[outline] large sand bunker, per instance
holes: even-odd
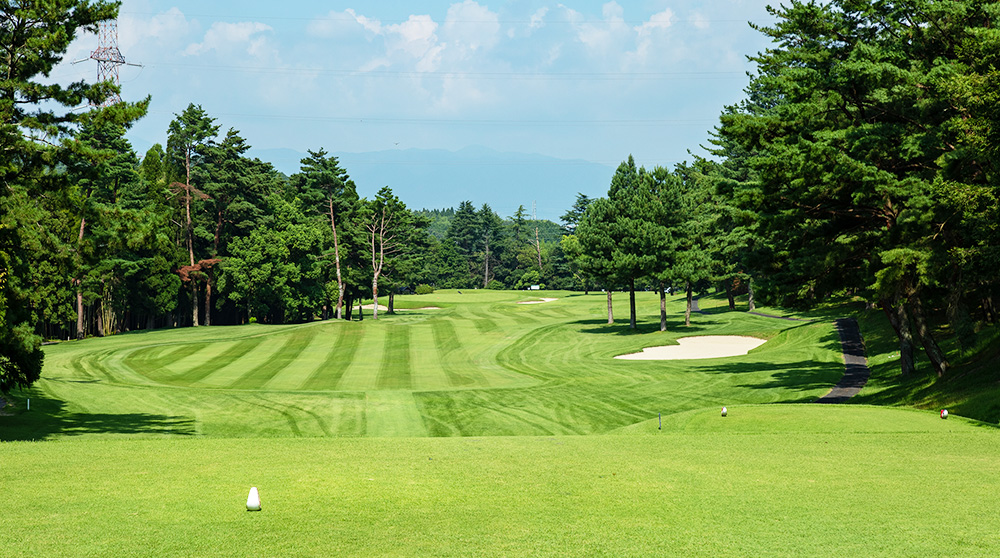
[[[518,304],[541,304],[551,302],[558,300],[557,298],[542,298],[540,300],[526,301],[522,301],[516,303]]]
[[[718,358],[745,355],[752,349],[764,344],[767,340],[744,336],[697,336],[677,339],[679,345],[675,345],[645,348],[642,352],[616,356],[615,359],[636,360],[672,360]]]

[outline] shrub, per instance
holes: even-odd
[[[497,280],[493,279],[487,284],[486,289],[495,290],[502,290],[505,288],[503,284]]]
[[[416,287],[415,293],[419,295],[424,294],[431,294],[434,292],[434,288],[425,284],[421,284]]]

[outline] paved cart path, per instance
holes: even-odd
[[[852,318],[835,319],[835,326],[840,337],[845,366],[845,373],[840,382],[833,387],[830,392],[818,399],[815,403],[843,403],[860,392],[867,382],[870,376],[870,370],[867,365],[865,346],[857,321]],[[772,315],[755,312],[747,312],[754,315],[771,318],[795,321],[810,321],[799,318],[792,318]],[[695,297],[692,301],[692,311],[703,313]]]
[[[816,403],[843,403],[858,393],[866,384],[870,376],[870,370],[867,365],[864,342],[857,321],[852,319],[838,319],[835,323],[840,337],[845,364],[845,374],[841,380],[829,393],[818,399]]]

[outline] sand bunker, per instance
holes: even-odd
[[[412,308],[396,308],[395,311],[409,311],[430,310],[440,310],[440,307],[430,306],[424,306],[426,307]]]
[[[518,304],[539,304],[546,303],[558,300],[557,298],[541,298],[540,300],[530,301],[522,301],[516,303]]]
[[[675,345],[645,348],[642,352],[617,356],[616,359],[637,360],[672,360],[718,358],[745,355],[752,349],[764,344],[766,340],[752,337],[740,336],[698,336],[677,339],[679,345]]]

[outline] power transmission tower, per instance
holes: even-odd
[[[92,51],[89,58],[98,62],[98,82],[110,82],[120,88],[119,66],[125,65],[142,67],[142,65],[127,63],[118,46],[118,29],[117,20],[106,20],[99,23],[99,41],[98,48]],[[100,106],[105,107],[122,102],[120,93],[114,93],[105,99]],[[76,62],[87,60],[84,59]]]

